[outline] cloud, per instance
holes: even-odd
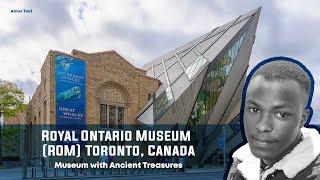
[[[38,83],[36,81],[30,80],[20,81],[22,80],[18,80],[13,83],[16,83],[17,87],[23,89],[23,90],[25,94],[25,103],[28,103],[32,96],[34,92],[34,91],[37,87]]]
[[[320,37],[317,35],[320,30],[319,23],[320,25],[320,13],[315,9],[317,1],[310,1],[306,2],[298,1],[274,1],[274,3],[268,3],[262,10],[261,21],[259,22],[256,41],[253,51],[253,58],[251,60],[251,64],[253,65],[264,59],[275,56],[286,56],[291,57],[300,61],[312,72],[315,79],[315,90],[312,105],[314,112],[312,123],[320,123],[320,101],[319,103],[320,95],[319,87],[320,81],[320,67],[316,65],[318,62],[319,56],[317,51],[320,47]]]
[[[68,5],[67,1],[57,0],[59,1],[27,1],[23,3],[18,5],[9,3],[4,3],[7,8],[3,8],[0,15],[4,15],[6,17],[2,17],[5,25],[0,27],[0,32],[1,32],[1,28],[6,29],[0,34],[1,40],[4,40],[0,45],[4,45],[14,43],[22,39],[31,38],[44,35],[49,35],[54,36],[64,29],[65,26],[70,26],[71,20],[68,10],[65,8],[69,6]],[[28,14],[20,13],[10,13],[10,9],[33,9],[32,13]],[[12,28],[8,29],[8,27],[9,26]]]

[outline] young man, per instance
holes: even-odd
[[[269,61],[254,71],[247,87],[242,109],[244,130],[248,143],[238,149],[233,155],[233,162],[228,175],[228,180],[246,179],[250,180],[279,179],[279,180],[288,179],[304,180],[309,179],[320,179],[320,136],[317,130],[303,127],[309,116],[310,112],[307,106],[310,94],[310,90],[313,85],[308,74],[299,65],[294,62],[283,60]]]

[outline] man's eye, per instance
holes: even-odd
[[[289,114],[286,112],[279,112],[274,115],[278,118],[279,118],[283,119],[287,117]]]
[[[260,110],[256,108],[252,107],[250,107],[249,110],[251,113],[260,113]]]

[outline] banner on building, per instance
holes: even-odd
[[[57,54],[55,58],[56,70],[56,95],[55,99],[56,105],[56,125],[61,127],[62,126],[68,127],[70,126],[76,129],[83,128],[86,123],[86,62],[80,59],[69,56]]]

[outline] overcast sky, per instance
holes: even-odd
[[[270,0],[266,1],[248,0],[244,1],[224,0],[206,0],[202,1],[186,0],[142,0],[70,1],[64,0],[33,1],[1,0],[0,5],[0,78],[16,82],[26,93],[26,99],[33,94],[40,79],[40,69],[49,50],[57,50],[69,53],[75,48],[87,52],[95,52],[114,49],[135,66],[140,67],[144,64],[189,41],[194,39],[218,26],[222,25],[238,16],[262,5],[260,20],[258,25],[257,34],[250,61],[251,68],[263,59],[275,56],[287,56],[299,60],[306,65],[313,74],[316,83],[313,104],[314,113],[313,122],[320,123],[320,61],[319,57],[320,45],[320,12],[318,8],[320,4],[317,0],[302,1],[298,0]],[[11,13],[10,10],[32,9],[32,13]]]

